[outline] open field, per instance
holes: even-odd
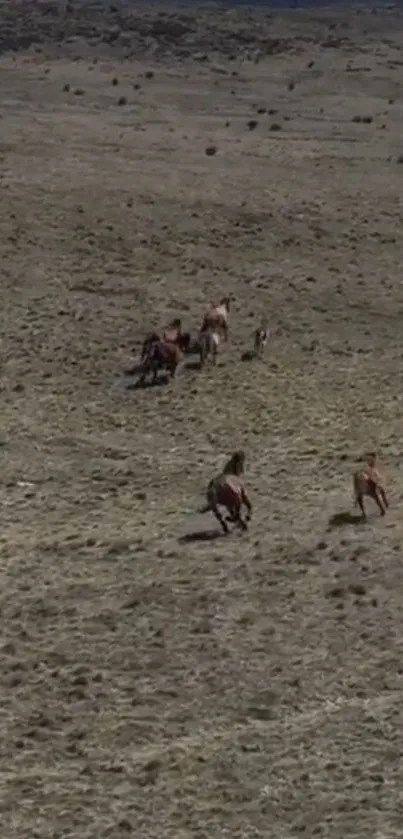
[[[391,839],[401,837],[403,820],[402,705],[403,690],[402,441],[403,286],[402,281],[402,152],[403,16],[296,14],[254,17],[252,13],[228,13],[228,28],[242,44],[243,25],[258,33],[239,51],[225,41],[226,14],[211,10],[199,19],[194,49],[150,49],[150,42],[129,57],[101,41],[46,42],[0,56],[0,244],[3,319],[1,337],[1,590],[0,839],[189,839],[297,839]],[[118,381],[149,328],[180,314],[194,332],[209,300],[227,292],[235,296],[229,344],[222,349],[217,370],[181,370],[173,384],[126,392]],[[238,446],[247,452],[246,478],[255,510],[249,534],[192,540],[191,535],[216,530],[214,518],[195,514],[209,479]],[[332,527],[332,516],[353,509],[351,473],[367,448],[378,448],[387,471],[391,508],[384,521],[368,501],[369,523]],[[241,362],[262,313],[276,330],[262,362]],[[279,44],[265,54],[265,32]],[[214,53],[205,47],[214,31]]]

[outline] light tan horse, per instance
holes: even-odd
[[[252,505],[245,489],[244,483],[240,476],[244,473],[245,453],[241,450],[233,453],[222,473],[211,480],[208,485],[206,495],[207,504],[198,511],[201,513],[212,512],[222,527],[225,535],[229,533],[228,525],[219,510],[219,506],[226,508],[229,514],[228,521],[238,525],[243,531],[248,529],[247,521],[252,517]],[[247,511],[246,521],[242,518],[241,513],[243,504]]]
[[[225,340],[228,340],[228,324],[230,308],[230,297],[225,297],[220,300],[219,304],[212,303],[210,307],[205,314],[202,324],[201,331],[202,332],[210,328],[214,331],[222,331]]]
[[[218,349],[220,342],[220,337],[218,332],[209,327],[200,332],[197,343],[199,348],[200,356],[200,369],[204,366],[205,361],[210,357],[214,366],[217,360]]]
[[[389,505],[385,490],[384,485],[378,466],[377,457],[376,453],[370,452],[366,457],[364,466],[355,472],[353,476],[353,480],[355,503],[359,505],[362,513],[363,519],[366,520],[366,514],[364,506],[364,496],[370,496],[376,503],[382,516],[384,516]]]

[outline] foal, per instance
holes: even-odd
[[[359,505],[364,521],[366,517],[364,505],[364,496],[370,496],[376,503],[382,516],[384,516],[389,505],[380,473],[377,467],[377,454],[373,452],[367,455],[365,465],[354,473],[353,480],[355,503]]]
[[[221,474],[211,480],[208,485],[206,495],[207,504],[198,511],[201,513],[212,512],[222,527],[225,535],[229,533],[228,525],[219,510],[219,506],[226,508],[229,514],[227,521],[237,524],[244,532],[248,527],[246,522],[251,519],[252,511],[252,505],[245,489],[243,481],[240,476],[244,471],[245,456],[243,451],[236,451],[230,458]],[[241,516],[242,504],[247,508],[246,521]]]
[[[254,352],[256,357],[261,357],[267,342],[268,336],[268,328],[267,319],[262,319],[260,326],[255,329],[254,336]]]

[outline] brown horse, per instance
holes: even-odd
[[[141,360],[145,359],[148,354],[152,344],[157,343],[160,341],[165,341],[178,344],[181,334],[181,329],[182,323],[180,318],[173,320],[170,324],[160,329],[152,331],[145,337],[142,347],[141,356]]]
[[[201,331],[202,332],[210,328],[215,331],[218,330],[222,332],[225,340],[228,340],[228,323],[230,308],[230,297],[225,297],[220,300],[219,304],[212,304],[205,314],[202,324]]]
[[[364,496],[370,496],[376,503],[382,516],[384,516],[389,505],[381,476],[377,466],[377,454],[372,452],[367,455],[365,465],[354,473],[353,480],[355,503],[359,505],[362,513],[363,519],[367,519],[364,506]]]
[[[229,514],[228,521],[238,525],[243,530],[247,530],[248,526],[246,522],[252,517],[252,505],[245,489],[243,481],[240,476],[244,473],[245,456],[243,451],[236,451],[229,460],[221,474],[211,480],[208,485],[206,495],[207,504],[198,511],[201,513],[212,512],[222,527],[225,534],[229,533],[228,525],[219,511],[219,506],[225,507]],[[242,504],[246,507],[247,511],[246,521],[241,517]]]
[[[146,378],[149,373],[153,374],[153,382],[157,381],[157,377],[160,370],[167,370],[172,378],[174,378],[177,368],[182,360],[183,356],[182,352],[186,347],[189,340],[189,335],[179,336],[178,343],[163,340],[155,341],[150,345],[147,355],[142,365],[142,372],[139,381],[140,385],[145,383]]]

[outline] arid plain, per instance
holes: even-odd
[[[139,12],[132,31],[105,10],[105,31],[116,30],[109,42],[82,32],[78,10],[66,38],[16,41],[0,58],[0,237],[2,299],[1,364],[1,592],[0,833],[2,839],[113,839],[132,835],[141,839],[297,839],[391,839],[402,836],[403,567],[402,380],[403,372],[402,159],[403,18],[395,14],[223,12],[212,8],[205,12]],[[234,294],[229,343],[222,348],[217,369],[182,369],[167,387],[125,391],[120,377],[149,329],[179,315],[194,333],[210,298]],[[212,516],[197,516],[207,482],[235,447],[246,450],[246,479],[255,510],[249,534],[208,539],[217,526]],[[342,522],[344,513],[354,514],[351,473],[367,448],[378,448],[387,473],[391,507],[384,521],[368,501],[369,523]],[[267,315],[273,331],[263,361],[242,361],[260,316]],[[130,52],[130,34],[141,30],[143,42]]]

